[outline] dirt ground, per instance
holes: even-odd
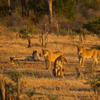
[[[49,50],[52,52],[57,51],[62,51],[65,56],[67,60],[67,62],[63,67],[65,70],[66,75],[62,78],[56,77],[54,77],[52,73],[52,69],[54,68],[53,62],[50,70],[46,70],[46,67],[45,62],[41,61],[19,61],[14,63],[16,64],[10,64],[10,57],[24,57],[31,56],[33,51],[33,50],[37,50],[40,53],[42,53],[41,49],[45,47],[43,47],[40,45],[39,44],[39,40],[38,35],[35,35],[35,38],[32,38],[32,47],[30,48],[28,48],[28,43],[27,39],[23,39],[19,38],[17,40],[14,36],[12,39],[7,36],[0,36],[0,69],[3,69],[4,72],[15,69],[19,71],[23,72],[25,77],[20,80],[23,82],[23,87],[24,87],[21,94],[23,99],[24,100],[28,100],[28,93],[33,92],[33,95],[31,96],[32,100],[96,100],[96,97],[93,90],[91,89],[90,85],[83,84],[87,81],[85,80],[88,79],[94,75],[98,74],[100,70],[100,55],[98,59],[99,63],[98,64],[96,73],[91,73],[85,74],[82,72],[87,72],[90,63],[93,63],[93,59],[92,58],[88,59],[85,60],[85,64],[84,67],[80,67],[77,55],[77,46],[79,42],[79,36],[75,36],[72,38],[69,36],[58,36],[58,37],[54,34],[50,34],[48,37],[48,42],[47,47],[48,48],[44,48]],[[86,37],[82,44],[85,48],[90,48],[94,46],[95,45],[100,45],[100,40],[97,36],[93,35],[86,35]],[[81,77],[77,79],[76,76],[77,78],[75,67],[79,68],[80,72],[83,73]],[[6,82],[11,82],[9,75],[4,73],[3,75]]]

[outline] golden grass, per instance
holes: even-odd
[[[76,45],[78,45],[79,40],[79,36],[75,36],[74,39],[73,39],[68,36],[60,36],[58,37],[53,34],[54,35],[50,34],[48,39],[49,43],[47,45],[47,49],[48,49],[53,52],[54,51],[62,51],[67,59],[68,59],[68,63],[63,65],[66,73],[66,77],[65,75],[64,78],[55,78],[52,74],[53,64],[52,62],[52,66],[50,70],[46,70],[45,67],[46,69],[45,63],[40,61],[39,62],[29,61],[20,61],[12,65],[13,64],[9,64],[10,58],[11,57],[24,57],[31,56],[33,51],[33,50],[37,50],[40,53],[42,53],[41,48],[42,50],[42,46],[38,45],[35,44],[38,43],[39,43],[38,36],[39,35],[34,36],[38,38],[33,38],[32,41],[32,47],[30,48],[28,48],[28,43],[27,39],[20,39],[22,38],[17,39],[13,38],[13,39],[8,38],[5,36],[1,36],[0,39],[1,39],[0,42],[0,66],[6,71],[10,69],[17,69],[30,70],[31,72],[27,74],[26,72],[25,74],[25,78],[22,79],[24,88],[22,92],[23,98],[25,98],[26,92],[29,92],[29,90],[33,91],[35,87],[35,91],[36,93],[31,97],[34,98],[36,99],[34,100],[42,100],[44,96],[45,100],[49,100],[49,95],[52,94],[53,96],[57,96],[58,94],[58,100],[95,100],[92,98],[95,98],[94,92],[92,91],[90,86],[88,85],[82,84],[85,83],[87,78],[88,78],[93,75],[91,74],[85,76],[87,77],[83,78],[76,79],[76,74],[75,67],[78,67],[80,71],[85,71],[86,69],[84,68],[88,66],[88,62],[86,59],[85,64],[85,66],[80,68],[77,56],[77,50]],[[83,45],[84,46],[87,48],[89,48],[96,44],[98,44],[100,40],[99,39],[97,36],[86,35],[86,40],[84,40]],[[17,84],[13,82],[12,82],[10,78],[9,76],[5,74],[4,76],[4,80],[9,83],[11,82],[14,84]],[[100,68],[98,66],[98,70],[99,72]],[[55,44],[54,41],[57,41]],[[100,62],[99,65],[97,65],[100,66]]]

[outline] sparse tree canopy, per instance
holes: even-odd
[[[6,16],[8,13],[9,9],[8,5],[7,0],[0,0],[0,17]]]
[[[61,17],[65,17],[71,19],[73,19],[75,14],[76,14],[76,0],[53,0],[52,3],[53,10],[57,15]],[[36,0],[32,1],[34,0],[29,0],[29,2],[28,3],[30,8],[33,9],[35,14],[38,13],[38,15],[48,14],[48,5],[47,0]]]
[[[48,12],[48,7],[47,0],[36,0],[32,1],[34,0],[29,0],[28,2],[30,10],[31,9],[33,9],[35,15],[36,14],[41,15],[49,13]]]
[[[77,4],[76,6],[76,0],[53,0],[53,9],[57,15],[61,17],[65,17],[69,19],[74,19],[74,15],[76,14],[76,8]]]

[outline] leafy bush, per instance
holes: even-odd
[[[87,23],[88,24],[83,24],[83,26],[82,27],[87,29],[87,30],[92,32],[96,34],[99,34],[100,32],[100,17],[96,17],[94,18]]]
[[[22,34],[22,38],[27,38],[28,34],[27,30],[24,28],[23,28],[18,32]]]
[[[89,34],[90,34],[92,33],[88,31],[88,30],[81,27],[79,29],[79,33],[84,35]]]
[[[14,71],[10,71],[11,79],[16,82],[17,82],[17,78],[19,77],[19,78],[24,76],[22,75],[24,74],[22,74],[16,70],[12,70]]]
[[[18,28],[13,26],[14,27],[9,27],[10,30],[16,32],[20,31],[19,30]]]

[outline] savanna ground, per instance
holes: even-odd
[[[56,77],[53,76],[52,71],[52,70],[54,67],[53,62],[50,70],[46,70],[45,62],[41,61],[19,61],[14,63],[16,64],[10,64],[10,57],[24,57],[31,56],[34,49],[38,51],[38,53],[42,53],[41,49],[45,47],[40,46],[42,45],[38,45],[39,43],[39,37],[38,35],[34,35],[34,38],[32,38],[32,47],[30,48],[28,48],[28,43],[27,39],[20,39],[22,38],[15,39],[17,38],[13,35],[10,39],[9,36],[0,35],[0,69],[3,69],[4,73],[3,74],[4,80],[8,83],[12,82],[10,83],[16,84],[11,80],[10,75],[6,73],[7,71],[16,69],[17,70],[24,73],[24,78],[23,78],[20,80],[24,83],[22,85],[23,89],[21,93],[22,97],[22,100],[28,100],[28,94],[31,93],[29,94],[33,93],[33,95],[30,95],[31,98],[35,100],[81,100],[98,100],[95,98],[99,98],[99,95],[95,95],[94,91],[91,89],[90,85],[83,84],[87,81],[85,80],[88,79],[92,77],[94,75],[99,74],[100,68],[100,55],[98,59],[99,61],[96,71],[97,72],[85,74],[82,72],[88,72],[90,64],[91,63],[93,63],[93,59],[91,57],[89,60],[85,60],[85,64],[82,68],[79,64],[77,54],[77,46],[79,42],[79,36],[77,35],[72,38],[69,36],[58,36],[58,37],[54,34],[49,34],[47,48],[44,49],[46,49],[50,50],[52,52],[56,51],[60,51],[63,52],[68,62],[63,66],[65,70],[66,75],[62,78]],[[84,48],[90,48],[94,46],[94,45],[98,45],[100,43],[100,39],[95,35],[86,35],[86,37],[82,45],[86,47]],[[78,67],[81,73],[83,73],[81,77],[77,79],[76,76],[77,78],[75,67]]]

